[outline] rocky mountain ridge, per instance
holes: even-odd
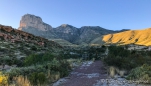
[[[112,33],[121,32],[119,31],[108,30],[98,26],[84,26],[80,28],[77,28],[71,25],[67,24],[63,24],[55,28],[53,28],[49,25],[43,22],[41,18],[37,16],[29,14],[25,14],[22,18],[20,22],[20,27],[17,29],[22,30],[23,30],[23,31],[31,33],[37,36],[39,36],[49,39],[53,39],[51,38],[58,39],[63,39],[75,44],[81,44],[83,43],[88,44],[92,43],[93,40],[97,40],[94,38],[102,37],[104,35]],[[102,39],[100,39],[98,40],[102,42]],[[95,43],[97,43],[96,41]]]

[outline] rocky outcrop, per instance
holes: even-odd
[[[51,38],[54,36],[51,37],[52,34],[53,36],[52,31],[53,33],[52,29],[54,29],[49,25],[43,22],[41,18],[37,16],[29,14],[25,14],[27,15],[22,16],[20,23],[20,27],[18,29],[23,31],[31,33],[37,36],[39,36],[47,38]]]
[[[54,31],[57,35],[59,39],[60,38],[68,41],[72,43],[74,43],[76,39],[77,40],[78,39],[80,34],[79,33],[79,29],[77,29],[77,28],[67,24],[62,24],[62,25],[54,29]]]
[[[40,17],[29,14],[25,14],[27,15],[22,16],[22,18],[20,22],[20,25],[19,30],[22,30],[22,28],[31,27],[35,28],[41,31],[48,31],[52,29],[53,28],[49,25],[43,22],[41,18]]]
[[[53,28],[49,25],[43,22],[41,18],[37,16],[29,14],[27,14],[23,16],[20,22],[20,27],[17,29],[22,30],[23,30],[23,31],[31,33],[37,36],[39,36],[49,39],[55,38],[56,39],[63,39],[68,41],[72,43],[79,44],[83,44],[81,43],[88,44],[93,42],[90,42],[94,40],[97,41],[98,40],[95,40],[96,38],[100,37],[100,40],[98,41],[102,41],[102,37],[101,36],[111,33],[114,33],[119,32],[121,31],[116,31],[108,30],[98,26],[84,26],[80,28],[77,28],[73,26],[66,24],[62,24],[61,26],[54,28]],[[99,42],[94,42],[97,43]]]

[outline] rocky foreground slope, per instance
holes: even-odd
[[[8,26],[0,25],[0,61],[6,60],[7,58],[11,59],[9,58],[16,59],[20,59],[25,57],[33,53],[37,53],[50,52],[54,52],[54,53],[60,50],[62,50],[62,46],[61,46],[53,41],[48,41],[50,40],[41,37],[35,36],[26,32],[19,30],[11,28],[13,27]]]
[[[151,28],[146,28],[148,29],[140,30],[134,30],[126,31],[118,33],[105,35],[103,38],[103,42],[104,41],[107,43],[123,44],[134,44],[141,45],[150,46],[151,44]]]
[[[24,31],[34,34],[34,35],[43,37],[49,39],[63,39],[72,43],[79,44],[89,44],[91,43],[98,44],[102,43],[102,39],[98,39],[99,36],[100,38],[104,35],[106,34],[119,32],[121,31],[116,31],[108,30],[98,26],[84,26],[80,28],[77,28],[73,26],[67,24],[63,24],[55,28],[54,28],[51,26],[43,22],[41,18],[37,16],[29,14],[25,14],[27,15],[22,16],[20,23],[20,25],[18,29]]]

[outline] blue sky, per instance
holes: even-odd
[[[56,27],[61,25],[62,24],[69,24],[79,28],[79,27],[84,26],[99,26],[104,28],[113,30],[128,29],[140,29],[147,28],[151,27],[151,0],[0,0],[1,5],[0,6],[0,24],[12,26],[12,27],[17,28],[19,27],[19,23],[21,18],[24,14],[33,14],[42,18],[43,22],[50,24],[52,27]]]

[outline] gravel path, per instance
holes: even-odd
[[[103,67],[105,67],[102,62],[103,61],[99,61],[91,62],[93,61],[89,61],[85,62],[80,66],[72,71],[69,76],[61,79],[57,81],[57,82],[52,85],[55,86],[151,86],[151,85],[139,85],[135,83],[130,83],[126,82],[125,83],[126,79],[122,78],[121,77],[116,75],[116,78],[112,79],[108,77],[107,78],[107,73],[105,68]]]
[[[98,80],[105,79],[107,78],[106,69],[105,71],[104,66],[102,62],[101,61],[97,61],[93,62],[91,61],[87,61],[89,62],[84,62],[83,65],[73,70],[73,72],[71,72],[71,74],[65,79],[60,79],[60,82],[65,82],[59,85],[55,84],[52,86],[91,86],[95,85],[95,82],[96,84]]]

